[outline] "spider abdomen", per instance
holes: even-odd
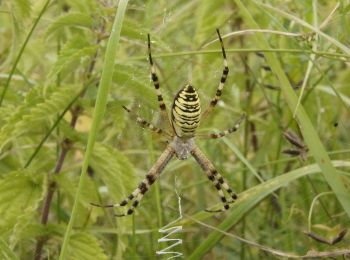
[[[172,108],[171,114],[172,120],[172,124],[176,134],[179,137],[186,138],[190,138],[194,137],[196,129],[199,126],[201,110],[200,105],[200,100],[198,94],[194,88],[194,87],[190,85],[186,85],[185,87],[181,89],[175,97]]]

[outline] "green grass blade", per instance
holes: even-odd
[[[308,62],[307,68],[302,84],[301,89],[295,109],[293,115],[295,118],[295,114],[299,106],[302,101],[303,95],[308,84],[312,69],[313,69],[315,61],[316,61],[316,56],[314,53],[310,55]],[[314,24],[315,28],[318,28],[317,9],[317,1],[313,0],[313,5],[312,3],[313,9],[313,16]],[[315,40],[312,44],[312,50],[317,51],[319,38],[317,34],[316,33]]]
[[[346,54],[350,54],[350,49],[346,46],[330,36],[324,33],[319,29],[313,26],[301,19],[295,16],[274,7],[270,5],[261,3],[255,2],[257,5],[261,5],[265,8],[275,12],[282,16],[299,24],[311,30],[330,42],[336,46],[340,49]],[[248,24],[249,23],[251,22],[247,20]]]
[[[316,130],[313,126],[309,117],[301,104],[296,111],[296,119],[298,123],[305,141],[312,155],[319,166],[325,179],[335,194],[340,203],[349,217],[350,217],[350,193],[345,187],[341,179],[339,174],[333,166],[332,167],[331,161],[320,139]],[[291,111],[293,112],[297,104],[297,97],[275,53],[265,53],[266,60],[274,73],[280,82],[282,93]],[[259,28],[259,27],[249,12],[240,0],[235,0],[235,1],[248,25],[249,25],[253,28]],[[255,36],[256,44],[262,48],[268,48],[270,47],[263,34],[256,34]],[[320,34],[322,32],[316,32]]]
[[[16,58],[13,66],[8,77],[6,82],[2,93],[0,99],[0,108],[1,106],[3,101],[6,93],[8,89],[13,75],[21,58],[25,48],[27,45],[34,31],[46,9],[50,2],[50,0],[47,0],[39,14],[34,23],[23,44]]]
[[[232,150],[239,159],[239,160],[243,162],[244,164],[250,171],[260,182],[264,182],[264,181],[259,174],[255,169],[244,156],[235,145],[226,138],[224,138],[226,137],[222,138],[222,141],[228,146],[230,150]]]
[[[343,57],[349,59],[350,55],[345,54],[341,53],[337,53],[324,51],[318,51],[301,49],[271,48],[266,49],[260,48],[246,48],[248,49],[240,48],[229,48],[225,49],[226,53],[248,53],[265,52],[284,53],[307,54],[315,54],[318,56],[322,56],[326,57],[330,59],[335,59],[344,61]],[[183,56],[188,56],[214,54],[221,54],[222,50],[220,49],[214,49],[212,50],[204,50],[188,51],[163,53],[151,54],[156,58],[169,58]],[[140,56],[130,57],[130,61],[144,60],[144,55]]]
[[[320,172],[320,167],[316,164],[312,164],[289,172],[267,181],[258,185],[239,194],[239,197],[230,211],[229,215],[222,223],[217,226],[218,230],[226,231],[233,227],[244,215],[268,195],[271,194],[279,188],[287,186],[290,182],[298,179],[304,176]],[[212,231],[209,235],[194,251],[188,259],[200,259],[212,248],[213,248],[224,235],[222,232],[216,231]],[[205,212],[201,212],[193,216],[194,219],[201,220],[212,217],[212,213]],[[350,162],[344,161],[332,161],[334,167],[350,167]],[[195,221],[187,218],[187,219],[175,225],[188,225],[193,223]]]
[[[121,0],[118,6],[116,15],[107,45],[102,73],[100,83],[98,89],[97,98],[93,115],[91,129],[89,135],[80,178],[76,194],[72,212],[65,234],[59,259],[62,260],[66,258],[69,240],[73,224],[77,216],[78,202],[83,189],[87,169],[90,161],[99,126],[103,118],[105,112],[109,90],[112,80],[116,52],[119,44],[121,28],[123,22],[128,0]]]
[[[58,117],[47,133],[44,137],[40,142],[36,148],[33,153],[29,158],[24,167],[25,168],[27,168],[28,167],[39,152],[44,144],[61,121],[65,115],[73,105],[78,100],[81,95],[82,92],[85,91],[85,87],[81,92],[77,94],[74,98],[67,106],[64,110]]]

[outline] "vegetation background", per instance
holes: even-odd
[[[165,235],[157,230],[179,217],[177,192],[181,198],[182,219],[173,225],[182,227],[182,233],[171,234],[171,238],[182,239],[182,244],[172,248],[188,259],[256,259],[318,257],[340,257],[350,254],[348,229],[350,213],[349,184],[349,141],[350,74],[349,65],[350,1],[287,1],[275,0],[261,1],[195,0],[151,1],[65,0],[6,0],[0,2],[0,229],[0,254],[2,259],[57,259],[61,253],[61,259],[156,259],[156,252],[175,242],[159,243],[158,239]],[[172,160],[159,180],[145,197],[133,216],[117,218],[113,214],[124,209],[103,209],[90,206],[91,202],[106,204],[119,202],[137,186],[165,147],[166,139],[138,126],[133,118],[122,109],[123,104],[159,127],[166,128],[160,117],[154,88],[150,80],[146,41],[147,33],[151,34],[154,59],[160,76],[161,87],[168,109],[178,90],[190,81],[198,91],[204,109],[214,95],[222,74],[223,62],[215,28],[220,28],[227,51],[230,73],[219,105],[201,125],[199,133],[228,129],[244,111],[248,117],[238,132],[219,140],[197,139],[198,143],[240,197],[228,212],[216,215],[203,210],[220,204],[216,191],[193,159],[184,161]],[[80,175],[86,146],[97,135],[91,157],[86,157],[87,174]],[[112,27],[118,5],[126,7],[125,16],[117,15],[115,28],[122,26],[120,37]],[[109,87],[108,99],[104,102],[96,92]],[[111,32],[117,39],[108,52],[107,43]],[[107,86],[99,82],[104,73],[113,83]],[[101,108],[102,113],[92,116],[95,107]],[[93,123],[99,127],[90,132]]]

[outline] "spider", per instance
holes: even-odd
[[[143,127],[162,135],[166,135],[171,138],[168,143],[165,149],[151,169],[148,172],[144,179],[132,193],[118,204],[102,205],[91,203],[93,206],[102,207],[122,207],[130,205],[125,213],[115,215],[118,217],[126,216],[132,214],[145,194],[156,180],[169,162],[175,155],[180,160],[187,160],[191,154],[197,162],[206,173],[208,178],[213,184],[217,190],[223,204],[223,208],[216,210],[205,210],[209,212],[222,212],[230,208],[230,204],[236,200],[237,196],[229,186],[220,173],[217,171],[212,163],[195,144],[195,133],[201,119],[205,118],[208,114],[216,105],[220,98],[229,71],[226,56],[225,50],[219,30],[216,29],[221,46],[224,64],[224,67],[220,82],[216,91],[215,97],[210,102],[209,106],[201,117],[200,100],[198,94],[193,86],[189,84],[185,85],[176,95],[174,99],[171,111],[171,120],[168,116],[167,110],[160,89],[160,85],[152,57],[150,36],[148,33],[148,55],[151,71],[151,77],[157,94],[159,105],[163,119],[167,121],[170,126],[171,134],[168,133],[148,122],[144,119],[136,115],[130,110],[123,106],[126,111],[135,117],[137,123]],[[233,127],[218,133],[210,133],[205,137],[214,139],[219,138],[236,131],[244,119],[246,114],[243,114],[235,123]],[[225,197],[225,192],[229,197]]]

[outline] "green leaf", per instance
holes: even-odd
[[[313,26],[301,19],[280,9],[267,4],[256,2],[258,4],[288,19],[289,19],[294,22],[303,26],[304,27],[309,29],[318,34],[318,35],[336,46],[346,54],[350,54],[350,48],[349,48],[344,44],[343,44],[331,36],[325,33],[318,28],[314,26]],[[246,22],[250,23],[250,20]]]
[[[96,237],[92,236],[92,235],[87,233],[79,232],[80,233],[76,233],[71,236],[70,242],[68,250],[68,255],[67,259],[72,260],[78,260],[82,259],[87,260],[102,260],[107,259],[107,257],[104,253]]]
[[[18,259],[9,246],[0,236],[0,256],[2,256],[2,259],[7,259],[14,260]]]
[[[43,185],[44,183],[41,175],[31,173],[27,171],[17,171],[6,175],[4,179],[0,180],[0,234],[4,237],[8,237],[14,233],[16,233],[17,228],[16,225],[21,225],[35,214],[39,203],[43,197],[44,192]],[[18,239],[18,237],[11,237],[12,243]]]
[[[41,121],[49,117],[56,116],[60,112],[69,104],[72,99],[72,97],[76,95],[81,91],[82,87],[77,85],[66,85],[58,88],[54,88],[54,90],[45,97],[44,101],[35,105],[34,107],[30,109],[28,115],[23,116],[23,120],[27,122]]]
[[[89,216],[89,220],[94,222],[101,213],[102,212],[94,210],[92,213],[90,203],[98,201],[99,195],[97,192],[95,180],[91,178],[87,178],[85,181],[85,187],[83,193],[84,196],[81,197],[79,201],[79,215],[77,218],[77,223],[81,223],[86,221],[86,216]],[[70,205],[74,202],[74,199],[77,187],[78,180],[78,176],[74,175],[66,174],[63,173],[55,176],[55,180],[60,188],[60,192],[65,195],[66,199]]]
[[[91,160],[91,166],[99,177],[101,178],[106,185],[114,200],[119,200],[123,198],[128,193],[132,191],[131,189],[135,187],[135,176],[133,167],[126,156],[125,156],[117,150],[108,146],[96,142],[93,154]]]
[[[75,143],[82,143],[86,142],[87,136],[85,133],[78,132],[76,129],[71,127],[70,123],[65,120],[61,120],[61,121],[59,124],[59,128],[62,135],[70,140]]]
[[[17,107],[14,112],[12,111],[9,115],[5,115],[3,120],[5,121],[0,129],[0,150],[10,141],[19,136],[32,130],[36,130],[40,126],[39,122],[44,122],[51,118],[55,117],[66,108],[67,104],[71,103],[72,96],[75,96],[81,89],[81,87],[74,85],[68,85],[58,88],[52,88],[47,95],[42,94],[43,88],[39,87],[32,89],[27,96],[23,104]],[[36,128],[28,127],[30,126],[36,126]],[[35,122],[35,124],[31,123]]]
[[[77,217],[79,200],[84,186],[88,168],[93,152],[97,134],[105,113],[109,90],[112,81],[115,58],[120,38],[120,34],[128,1],[129,0],[121,0],[118,4],[116,16],[112,27],[106,50],[104,63],[100,82],[98,90],[95,108],[93,115],[92,124],[88,139],[87,146],[82,167],[81,174],[71,215],[66,231],[59,259],[61,260],[65,259],[73,225]]]
[[[9,88],[12,77],[14,73],[28,43],[36,27],[49,4],[50,0],[47,0],[44,5],[39,14],[35,20],[33,25],[20,49],[12,67],[10,72],[9,77],[8,77],[1,95],[0,98],[0,106],[1,106],[4,100],[6,93]]]
[[[131,18],[125,18],[123,27],[122,31],[123,35],[124,35],[131,39],[137,39],[143,41],[145,41],[145,36],[146,36],[148,32],[143,26],[143,25],[138,22],[138,21],[130,19]]]
[[[21,13],[22,19],[24,15],[24,17],[28,17],[30,15],[31,11],[31,4],[30,0],[16,0],[12,2],[14,3],[15,9],[19,10],[20,15]]]
[[[320,172],[320,168],[317,164],[313,164],[289,172],[274,178],[245,191],[240,194],[239,195],[238,199],[223,222],[217,226],[218,230],[227,231],[233,227],[243,216],[263,199],[267,196],[283,186],[287,186],[290,182],[298,179],[306,175],[312,174]],[[224,234],[218,231],[213,231],[207,237],[194,251],[188,259],[201,259],[210,249],[214,247],[217,243],[224,235]],[[201,220],[211,217],[213,213],[201,212],[192,217],[195,219]],[[350,162],[344,161],[333,161],[334,167],[350,167]],[[191,219],[187,219],[177,224],[177,225],[193,223]]]
[[[79,13],[69,13],[61,16],[56,19],[50,26],[47,30],[46,32],[46,36],[48,36],[53,33],[59,30],[61,30],[67,27],[81,28],[83,29],[87,28],[88,29],[92,28],[93,24],[93,20],[91,16],[87,14]]]
[[[350,196],[349,189],[346,188],[340,175],[332,165],[330,159],[318,133],[314,127],[308,114],[301,104],[295,112],[297,122],[299,126],[305,141],[312,155],[319,166],[326,181],[336,195],[337,198],[347,214],[350,218]],[[265,53],[265,58],[272,71],[279,80],[282,93],[291,112],[292,110],[293,113],[297,105],[297,97],[286,74],[283,69],[281,64],[276,54],[274,53]],[[258,29],[259,27],[249,11],[240,0],[234,0],[240,9],[244,18],[250,27]],[[263,34],[255,34],[255,41],[258,46],[262,48],[270,48],[270,45]],[[322,33],[317,29],[311,26],[311,29],[323,36],[327,39],[331,38],[333,43],[343,50],[346,54],[350,52],[347,47],[344,46],[334,39],[329,36]],[[285,15],[285,12],[279,11],[277,9],[270,6],[263,5],[263,6]],[[299,21],[299,18],[294,18],[294,21]],[[305,22],[301,23],[306,26]]]
[[[145,71],[141,73],[136,70],[134,66],[129,66],[122,64],[116,64],[115,69],[113,75],[113,82],[117,83],[120,87],[119,86],[119,91],[126,92],[130,92],[136,98],[142,100],[142,104],[146,105],[155,109],[158,108],[158,104],[156,101],[154,88],[151,83],[148,72]],[[165,91],[163,91],[163,98],[167,96]]]
[[[85,58],[90,58],[96,51],[98,47],[97,45],[89,45],[87,42],[83,41],[79,38],[74,38],[66,44],[60,53],[57,60],[49,73],[48,78],[46,84],[50,83],[63,69],[68,69],[68,66],[75,62],[80,62],[82,58],[87,57]]]

